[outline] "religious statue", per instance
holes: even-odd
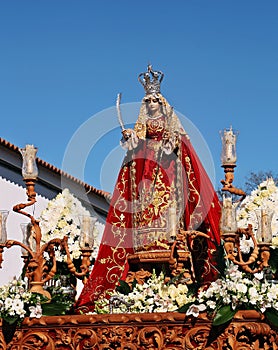
[[[174,110],[160,92],[160,85],[164,76],[162,72],[153,70],[149,64],[147,72],[139,74],[139,80],[145,89],[145,96],[142,101],[138,118],[133,129],[123,129],[121,143],[127,152],[118,176],[114,191],[98,256],[90,276],[76,304],[76,308],[85,312],[94,310],[94,301],[104,294],[114,290],[120,279],[125,279],[128,271],[127,256],[135,252],[146,251],[169,250],[178,230],[198,230],[204,232],[209,238],[207,245],[207,255],[209,261],[220,242],[219,223],[221,210],[219,202],[210,180],[192,146],[189,137],[183,128]],[[203,280],[214,278],[213,262],[208,261],[203,273]]]

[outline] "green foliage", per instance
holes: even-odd
[[[278,264],[278,249],[276,248],[270,248],[270,252],[271,252],[269,261],[269,265],[273,273],[276,273],[277,272]]]
[[[64,301],[62,302],[53,300],[49,303],[42,304],[42,312],[44,316],[46,316],[65,315],[66,314],[71,310],[73,303],[70,302],[68,303]]]
[[[45,302],[41,304],[42,308],[42,313],[46,316],[63,315],[71,313],[73,306],[74,302],[74,298],[70,295],[63,293],[63,292],[63,291],[60,286],[55,287],[49,287],[48,290],[50,292],[51,296],[51,301],[49,302]]]
[[[122,280],[119,280],[119,284],[116,288],[116,291],[122,294],[127,295],[131,292],[131,290],[129,284]]]
[[[278,311],[276,309],[272,308],[269,309],[265,311],[265,315],[269,322],[275,326],[276,327],[278,327]]]
[[[222,306],[217,312],[213,320],[212,326],[218,326],[228,322],[232,320],[237,311],[237,309],[235,309],[233,310],[230,305],[224,305],[226,306]]]
[[[224,241],[221,241],[219,246],[217,246],[216,251],[215,262],[216,260],[216,267],[220,275],[220,276],[224,277],[225,275],[225,271],[227,267],[227,262],[226,257],[225,259],[226,253],[224,247]]]

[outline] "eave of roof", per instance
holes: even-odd
[[[86,189],[87,192],[92,192],[109,200],[111,199],[111,194],[108,192],[101,190],[97,189],[94,187],[80,180],[69,174],[49,163],[37,157],[37,161],[38,165],[40,165],[59,175],[64,177],[82,186]],[[20,154],[20,152],[19,147],[0,137],[0,145],[5,146],[7,149],[11,150]]]

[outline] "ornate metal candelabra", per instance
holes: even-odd
[[[84,217],[81,223],[81,233],[80,248],[82,256],[82,260],[79,273],[76,269],[71,258],[66,235],[63,239],[57,238],[51,239],[49,242],[42,244],[42,236],[39,221],[32,215],[25,211],[25,208],[33,205],[36,201],[35,185],[38,174],[38,170],[36,164],[36,157],[37,149],[32,145],[26,145],[25,149],[20,149],[23,159],[22,171],[23,179],[26,184],[26,190],[28,202],[18,204],[13,207],[14,211],[28,217],[31,222],[23,227],[23,243],[16,240],[7,240],[6,229],[4,223],[8,214],[0,213],[0,269],[3,259],[2,255],[4,247],[9,248],[13,246],[21,246],[25,270],[25,275],[28,279],[31,292],[39,293],[51,300],[51,295],[44,287],[45,283],[53,278],[57,270],[55,251],[58,248],[65,252],[67,257],[67,265],[70,272],[76,277],[86,282],[86,275],[88,274],[91,263],[91,259],[93,243],[93,236],[92,231],[96,219],[91,217]],[[48,255],[48,259],[44,258]]]
[[[222,152],[221,159],[225,174],[225,180],[220,181],[223,185],[222,190],[225,194],[223,196],[222,214],[220,228],[227,256],[225,256],[235,264],[240,266],[245,271],[251,273],[256,273],[261,271],[269,266],[270,248],[272,238],[271,229],[271,224],[272,214],[267,210],[263,209],[257,212],[258,222],[258,226],[257,237],[255,237],[252,226],[251,224],[246,228],[238,228],[237,225],[236,210],[239,204],[246,196],[245,192],[233,186],[234,174],[234,169],[236,166],[236,141],[237,135],[231,128],[221,132],[222,144]],[[247,239],[251,239],[253,243],[253,247],[252,251],[247,258],[243,256],[240,246],[240,238],[244,236]],[[238,201],[233,202],[233,195],[242,196]]]

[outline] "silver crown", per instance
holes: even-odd
[[[148,71],[146,72],[140,73],[138,77],[139,82],[142,84],[145,90],[146,95],[149,94],[153,94],[160,93],[160,85],[162,81],[164,76],[163,72],[159,71],[153,71],[152,66],[153,65],[148,65]]]

